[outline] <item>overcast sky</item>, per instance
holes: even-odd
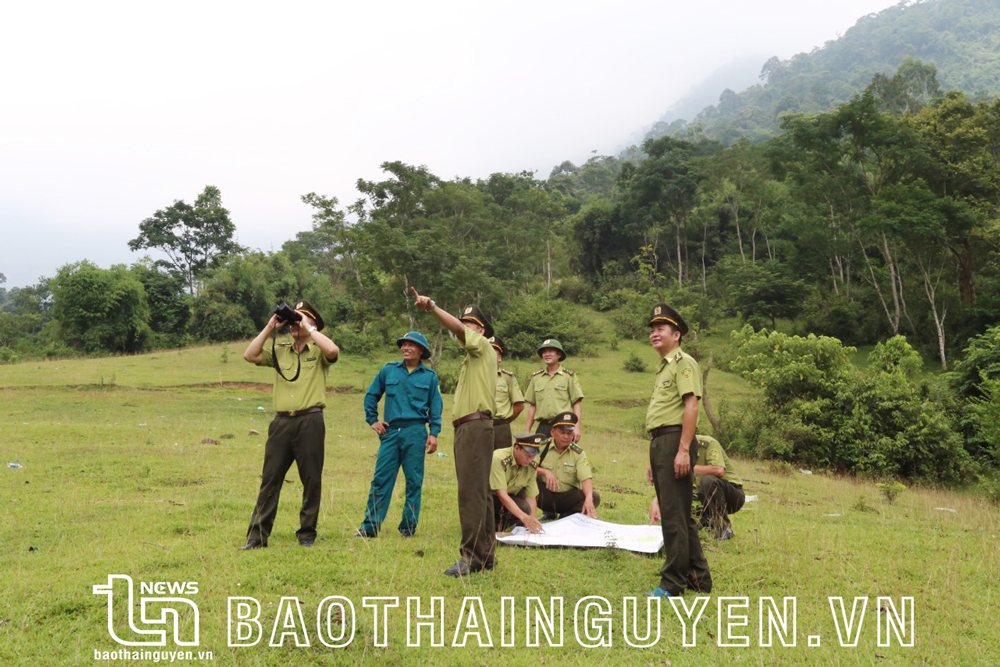
[[[426,165],[441,178],[534,170],[543,178],[562,160],[585,161],[593,151],[613,155],[637,129],[651,124],[693,86],[719,68],[750,54],[787,58],[836,38],[863,16],[896,4],[895,0],[761,0],[635,1],[550,0],[530,2],[336,2],[171,1],[165,2],[6,2],[0,15],[0,272],[7,276],[6,288],[33,284],[67,263],[87,258],[103,267],[140,258],[126,247],[142,220],[179,198],[191,203],[207,183],[219,186],[243,245],[271,251],[310,226],[311,210],[299,200],[308,191],[337,196],[344,206],[354,200],[356,179],[380,177],[379,163],[394,160]]]

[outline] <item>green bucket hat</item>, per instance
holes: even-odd
[[[417,331],[411,331],[397,339],[397,347],[400,347],[404,341],[408,341],[417,344],[423,349],[423,353],[421,355],[421,359],[426,359],[430,358],[429,344],[425,336],[421,333]]]
[[[554,349],[559,352],[561,361],[565,360],[566,354],[560,341],[554,338],[546,338],[538,348],[537,352],[540,356],[544,349]]]

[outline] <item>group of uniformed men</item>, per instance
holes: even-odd
[[[583,394],[577,374],[561,365],[567,356],[559,339],[543,339],[537,351],[545,367],[533,373],[523,394],[513,374],[499,367],[507,349],[477,305],[467,306],[457,318],[412,288],[416,308],[432,313],[455,337],[465,352],[453,403],[454,450],[461,530],[460,559],[444,573],[455,577],[494,568],[496,533],[520,524],[537,534],[543,521],[579,513],[596,518],[601,496],[595,491],[588,457],[580,445]],[[650,509],[650,522],[661,522],[666,556],[659,585],[647,594],[664,597],[679,595],[686,589],[710,592],[711,578],[690,506],[696,490],[704,506],[699,526],[710,528],[718,540],[734,535],[727,515],[739,510],[744,500],[740,479],[717,439],[695,433],[702,380],[697,362],[679,347],[689,327],[675,310],[663,303],[654,305],[649,321],[651,346],[662,356],[645,422],[651,439],[648,479],[657,492]],[[324,320],[308,301],[299,301],[294,309],[302,318],[291,322],[291,339],[275,335],[284,322],[273,316],[243,354],[246,361],[275,368],[274,398],[276,415],[269,427],[260,489],[243,550],[267,547],[285,474],[295,460],[304,489],[298,540],[303,547],[314,545],[321,490],[325,430],[323,412],[327,372],[340,350],[323,332]],[[403,537],[414,537],[419,518],[425,454],[434,453],[442,424],[442,402],[436,373],[421,362],[431,356],[425,335],[413,330],[396,340],[403,360],[386,364],[375,377],[364,398],[365,419],[381,440],[363,520],[355,537],[377,537],[386,515],[399,468],[403,469],[407,493],[398,530]],[[510,423],[519,416],[527,402],[527,433],[512,438]],[[383,417],[378,419],[378,402],[384,398]]]

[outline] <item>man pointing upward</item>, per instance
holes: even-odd
[[[495,554],[495,528],[489,479],[493,453],[493,415],[496,411],[495,390],[497,371],[497,357],[488,339],[493,336],[493,329],[477,305],[466,306],[458,318],[438,307],[430,297],[421,295],[411,286],[416,308],[434,313],[442,325],[454,334],[465,352],[453,402],[454,454],[458,487],[459,515],[462,533],[460,559],[444,573],[456,577],[494,568]]]

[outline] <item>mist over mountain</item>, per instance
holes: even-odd
[[[717,103],[720,89],[743,90],[759,82],[761,71],[761,64],[767,60],[768,54],[756,53],[741,57],[718,69],[690,89],[686,94],[673,104],[657,119],[656,123],[669,123],[682,119],[686,121],[695,117],[705,108]],[[626,145],[633,145],[641,143],[653,126],[649,125],[635,131],[629,136]]]
[[[742,88],[737,72],[749,72],[752,68],[742,63],[709,79],[668,110],[643,136],[647,139],[698,131],[727,145],[743,137],[759,142],[777,134],[782,114],[827,111],[846,101],[867,87],[875,74],[892,75],[907,58],[935,65],[942,90],[959,90],[975,100],[1000,94],[1000,4],[994,0],[919,0],[915,2],[905,1],[878,13],[862,17],[843,36],[807,53],[800,53],[785,61],[773,56],[756,64],[762,82]],[[703,100],[711,86],[715,84],[715,100],[694,112],[695,104]],[[735,85],[721,81],[731,75]]]

